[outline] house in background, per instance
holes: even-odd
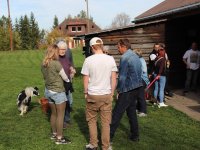
[[[183,55],[185,51],[189,49],[192,41],[196,41],[200,45],[200,0],[165,0],[159,4],[135,18],[132,25],[115,29],[105,30],[99,32],[91,33],[84,35],[87,53],[89,49],[89,40],[93,37],[97,36],[103,38],[104,44],[108,47],[110,55],[114,56],[117,63],[119,62],[120,56],[116,47],[117,41],[121,38],[127,38],[131,43],[132,49],[141,49],[148,63],[148,54],[152,51],[154,43],[160,42],[165,43],[167,52],[169,57],[171,61],[170,78],[170,84],[183,87],[185,79],[185,66],[182,60]]]
[[[74,18],[76,19],[65,19],[62,23],[57,26],[57,29],[62,31],[67,38],[66,39],[67,43],[69,48],[74,48],[80,45],[84,46],[84,39],[79,38],[75,38],[79,35],[86,34],[90,33],[97,32],[101,31],[100,27],[99,27],[91,20],[89,20],[89,30],[88,27],[88,19],[78,18]]]

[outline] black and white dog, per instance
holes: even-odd
[[[24,89],[26,90],[21,91],[18,96],[17,99],[17,103],[18,109],[21,113],[20,114],[22,117],[24,113],[25,114],[27,112],[30,105],[31,99],[33,96],[39,96],[39,90],[36,86],[35,88],[31,87],[27,87],[27,88]]]

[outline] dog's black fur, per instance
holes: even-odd
[[[35,88],[31,87],[28,87],[26,88],[18,94],[17,101],[18,110],[22,113],[19,114],[22,116],[27,112],[31,102],[31,98],[34,96],[39,96],[39,90],[36,86]]]

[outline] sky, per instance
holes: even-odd
[[[33,12],[36,20],[38,23],[40,29],[50,30],[53,25],[53,22],[55,15],[57,16],[60,24],[70,13],[72,16],[76,16],[82,10],[86,10],[86,4],[85,0],[10,0],[10,7],[11,17],[13,21],[17,18],[19,19],[22,16],[27,15],[30,17],[31,12]],[[103,29],[108,27],[111,25],[112,21],[116,15],[122,13],[126,13],[131,19],[132,22],[135,17],[146,11],[164,0],[88,0],[89,11],[89,15],[93,17],[94,22]],[[0,0],[0,16],[4,15],[8,17],[7,0]]]

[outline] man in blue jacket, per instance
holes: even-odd
[[[137,54],[131,50],[131,44],[130,44],[128,39],[120,39],[117,45],[119,51],[122,55],[119,66],[119,75],[117,89],[118,95],[118,99],[114,108],[112,117],[112,121],[110,127],[110,137],[111,141],[112,141],[115,132],[119,124],[124,112],[126,111],[129,119],[130,127],[130,131],[131,133],[129,138],[133,141],[139,141],[139,137],[138,124],[136,112],[136,101],[139,93],[139,89],[142,87],[142,83],[141,72],[142,74],[141,67],[141,63],[139,58]]]

